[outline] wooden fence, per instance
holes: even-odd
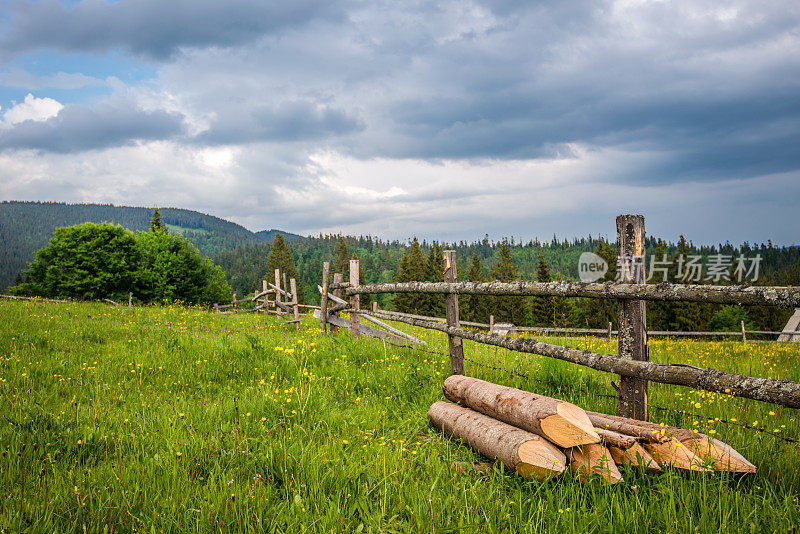
[[[253,296],[239,299],[234,292],[232,302],[227,304],[214,304],[215,313],[229,314],[244,313],[265,313],[277,315],[279,318],[285,316],[287,324],[294,324],[297,331],[300,331],[300,323],[299,308],[321,309],[317,307],[298,303],[296,281],[293,277],[287,281],[285,273],[281,273],[280,269],[275,269],[275,284],[270,283],[266,280],[262,280],[262,291],[255,291]],[[240,308],[239,304],[254,303],[252,308]],[[227,311],[220,311],[224,309],[230,309]]]
[[[382,284],[358,284],[358,260],[352,260],[350,267],[351,283],[342,283],[340,274],[330,284],[327,261],[323,266],[322,302],[319,316],[322,328],[326,329],[334,310],[329,304],[332,291],[350,299],[348,306],[336,303],[335,312],[346,311],[350,312],[350,327],[354,339],[359,339],[359,316],[392,320],[448,334],[451,374],[463,374],[463,339],[526,353],[531,353],[567,361],[620,376],[618,415],[644,420],[648,419],[647,390],[649,381],[678,385],[739,396],[800,409],[800,384],[787,381],[751,377],[681,364],[658,364],[648,361],[645,300],[682,301],[791,307],[800,307],[800,287],[686,285],[663,283],[652,285],[645,284],[643,269],[633,269],[633,262],[624,259],[644,256],[644,217],[640,215],[622,215],[617,218],[617,250],[620,257],[620,282],[590,283],[566,281],[543,283],[523,281],[515,282],[457,282],[455,251],[444,251],[445,282],[417,282]],[[488,333],[461,328],[458,311],[459,294],[483,295],[544,296],[605,298],[617,299],[619,306],[618,355],[606,355],[526,338],[516,339],[492,332]],[[359,309],[359,295],[400,292],[445,294],[447,317],[440,319],[374,309],[370,311]],[[478,322],[470,326],[484,326]]]

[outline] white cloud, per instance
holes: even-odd
[[[64,106],[56,100],[47,97],[41,98],[37,98],[29,93],[26,96],[24,101],[13,106],[4,112],[2,124],[9,125],[18,124],[28,120],[40,122],[48,119],[57,115]]]

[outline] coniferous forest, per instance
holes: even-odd
[[[610,267],[603,280],[613,280],[616,274],[616,245],[593,236],[545,241],[490,240],[487,236],[475,242],[439,243],[412,238],[406,242],[384,240],[371,236],[320,235],[305,237],[274,230],[255,233],[228,221],[188,210],[159,209],[166,229],[186,240],[221,267],[233,291],[241,296],[261,288],[262,279],[273,280],[276,266],[296,277],[303,302],[318,303],[322,261],[330,261],[332,271],[348,275],[350,258],[360,259],[360,280],[366,283],[442,280],[442,250],[456,249],[459,280],[510,280],[518,279],[546,281],[578,278],[579,256],[590,251],[605,259]],[[146,231],[154,210],[103,205],[70,205],[61,203],[2,202],[0,208],[0,286],[24,284],[26,264],[34,260],[35,251],[45,247],[56,228],[86,222],[113,221],[132,231]],[[460,303],[461,319],[486,323],[491,313],[497,322],[511,322],[517,325],[603,328],[617,321],[616,302],[593,299],[578,299],[462,296]],[[676,269],[679,256],[699,255],[705,267],[719,254],[734,258],[760,256],[758,285],[800,285],[800,247],[778,247],[769,242],[696,246],[686,237],[673,244],[651,236],[646,240],[646,256],[664,260],[657,281],[683,282]],[[781,309],[725,307],[709,304],[651,302],[648,306],[647,323],[651,330],[737,330],[742,320],[751,329],[781,330],[791,312]],[[370,296],[384,308],[435,316],[444,316],[444,298],[436,295],[379,295]],[[733,283],[735,262],[720,280],[699,283]]]

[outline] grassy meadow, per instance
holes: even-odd
[[[653,476],[623,469],[626,482],[612,487],[578,483],[569,473],[547,482],[523,479],[494,465],[488,472],[454,470],[452,462],[482,460],[459,442],[441,438],[425,419],[428,405],[442,398],[441,385],[449,370],[445,335],[402,327],[429,342],[428,353],[367,339],[354,343],[346,331],[323,337],[317,322],[305,317],[300,334],[272,317],[215,315],[205,310],[176,307],[128,308],[89,303],[59,304],[2,301],[0,313],[0,532],[505,532],[796,532],[800,522],[800,445],[777,440],[775,436],[800,437],[796,410],[678,387],[651,384],[650,402],[665,409],[652,411],[651,420],[706,431],[732,445],[758,466],[757,474],[739,478],[722,474],[691,476],[669,470]],[[465,342],[466,374],[569,400],[587,409],[616,413],[611,383],[616,377],[566,363]],[[800,346],[653,339],[650,344],[651,359],[800,381]],[[613,354],[616,344],[598,340],[550,338],[556,342]]]

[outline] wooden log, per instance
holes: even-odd
[[[696,456],[709,463],[715,470],[738,473],[756,473],[756,466],[749,461],[731,446],[717,439],[712,438],[706,435],[697,433],[693,435],[695,439],[685,439],[680,441],[684,446],[692,451]]]
[[[614,282],[583,282],[562,280],[550,282],[518,281],[508,282],[476,282],[472,281],[450,282],[417,282],[366,284],[346,288],[346,294],[387,293],[448,293],[480,295],[581,297],[611,299],[631,299],[635,300],[704,302],[720,304],[767,305],[788,308],[800,307],[800,286],[754,286],[740,285],[722,286],[661,283],[657,284],[633,284]]]
[[[451,375],[464,375],[464,365],[463,342],[460,337],[452,335],[448,335],[448,344],[450,359]],[[447,325],[458,328],[459,326],[459,310],[458,295],[454,294],[448,294],[445,298]],[[455,282],[457,278],[456,253],[454,250],[446,250],[443,252],[444,260],[444,279],[448,282]]]
[[[609,321],[608,323],[607,336],[607,342],[611,343],[612,331],[612,322]]]
[[[132,292],[129,292],[128,305],[128,307],[131,307],[132,305]]]
[[[741,327],[742,343],[746,343],[747,339],[746,338],[746,333],[744,320],[742,320],[741,323]]]
[[[659,464],[691,472],[708,472],[713,470],[703,466],[703,460],[699,457],[689,448],[673,437],[672,436],[669,440],[663,443],[643,443],[644,447]]]
[[[375,318],[368,314],[370,312],[361,312],[359,316],[379,326],[389,332],[398,336],[403,337],[410,340],[417,344],[423,345],[427,345],[427,343],[407,333],[393,327]]]
[[[334,273],[333,280],[335,285],[339,285],[343,283],[343,273]],[[340,298],[342,295],[341,289],[334,289],[332,297]],[[331,330],[332,333],[338,331],[339,327],[332,323]],[[338,311],[335,314],[336,317],[339,317]]]
[[[350,328],[354,342],[359,339],[359,317],[358,312],[360,305],[360,295],[356,294],[350,296]],[[359,260],[357,259],[350,260],[349,269],[350,269],[349,276],[350,283],[357,286],[359,282]]]
[[[489,322],[489,334],[494,334],[494,316],[492,315],[490,315]]]
[[[756,467],[731,446],[719,440],[702,433],[676,427],[665,427],[666,435],[679,442],[702,460],[704,460],[716,470],[740,473],[756,473]]]
[[[365,325],[360,325],[359,332],[363,335],[370,337],[387,341],[397,345],[412,346],[417,345],[416,342],[379,329],[370,327]],[[350,322],[343,318],[329,313],[327,320],[333,326],[348,328],[350,327]],[[322,316],[320,310],[314,310],[313,317],[318,319]]]
[[[621,359],[613,355],[605,355],[564,346],[545,343],[532,339],[512,338],[456,328],[434,322],[411,319],[389,312],[382,311],[375,314],[380,318],[397,321],[450,334],[481,343],[505,348],[514,351],[541,355],[586,366],[597,370],[626,376],[639,377],[655,382],[685,386],[695,389],[719,392],[794,408],[800,408],[800,385],[791,381],[749,377],[744,375],[728,374],[712,368],[703,369],[683,364],[665,364]]]
[[[596,428],[608,430],[634,437],[645,441],[659,443],[664,442],[669,440],[665,429],[654,423],[640,421],[594,412],[586,411],[587,415],[592,423]]]
[[[280,319],[283,313],[280,307],[282,290],[280,288],[280,282],[281,278],[280,273],[280,269],[275,269],[274,277],[275,279],[275,285],[270,284],[270,286],[276,290],[276,294],[275,303],[276,307],[277,315]]]
[[[616,432],[608,429],[600,428],[595,428],[596,432],[602,441],[607,446],[613,446],[622,450],[626,450],[632,447],[636,444],[636,438],[632,436]]]
[[[296,281],[293,277],[290,281],[290,288],[292,296],[291,304],[292,306],[293,322],[294,322],[296,331],[299,332],[300,330],[300,323],[298,303],[298,297],[296,285]]]
[[[660,471],[661,467],[642,445],[635,441],[633,446],[627,449],[618,448],[612,445],[608,445],[609,452],[617,465],[638,468],[643,468],[649,471]]]
[[[623,477],[616,466],[612,456],[608,449],[603,445],[599,443],[594,443],[573,447],[567,450],[567,454],[570,464],[570,469],[575,476],[581,481],[598,480],[591,475],[597,475],[604,481],[609,484],[615,484],[624,481]]]
[[[438,401],[431,406],[428,412],[428,416],[432,424],[446,435],[458,438],[484,456],[490,459],[499,461],[508,468],[524,477],[533,477],[544,481],[560,474],[566,469],[566,456],[556,447],[540,436],[507,424],[474,411],[445,401]]]
[[[269,288],[268,283],[266,280],[262,280],[262,295],[263,297],[262,306],[264,309],[268,309],[268,300],[269,302],[268,294]]]
[[[537,434],[562,447],[570,447],[600,441],[589,419],[581,408],[570,403],[555,399],[461,375],[452,375],[444,381],[443,390],[447,398],[496,419]]]
[[[320,326],[324,334],[327,333],[327,322],[326,318],[328,314],[328,296],[329,274],[329,270],[330,262],[323,262],[322,285],[320,289],[321,297],[321,303],[320,307],[321,311],[320,318]]]
[[[622,283],[645,284],[644,247],[645,232],[644,227],[644,217],[640,215],[619,215],[616,220],[617,231],[618,275]],[[646,302],[642,300],[627,300],[618,301],[619,332],[618,337],[618,357],[626,359],[640,361],[649,361],[647,346],[647,335],[645,327],[646,315]],[[619,383],[618,406],[618,415],[644,421],[648,420],[647,392],[649,387],[646,379],[621,375]]]

